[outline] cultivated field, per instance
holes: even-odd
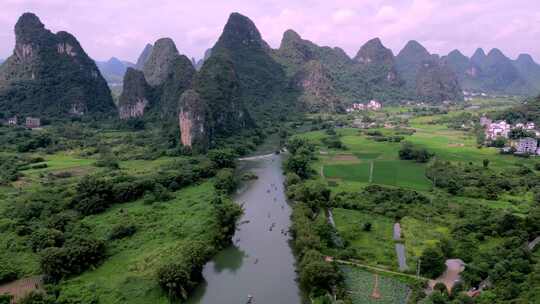
[[[376,275],[358,268],[346,266],[348,267],[342,267],[345,277],[346,286],[354,304],[406,304],[409,289],[406,284],[395,279],[379,275]],[[378,277],[378,290],[379,298],[372,297],[375,285],[376,285],[376,276]]]

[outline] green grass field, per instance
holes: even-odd
[[[388,267],[397,268],[397,261],[394,247],[393,234],[393,220],[387,217],[350,210],[335,208],[333,212],[336,227],[341,237],[350,242],[350,246],[357,251],[357,258],[368,264]],[[363,225],[368,222],[372,224],[372,228],[370,232],[363,231]]]
[[[345,276],[345,283],[350,296],[352,299],[352,303],[357,304],[405,304],[409,290],[407,284],[395,279],[380,275],[378,275],[378,290],[380,294],[380,299],[375,299],[371,297],[375,284],[375,275],[366,271],[355,267],[343,266],[341,268]]]

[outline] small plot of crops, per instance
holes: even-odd
[[[372,163],[366,161],[361,163],[353,164],[328,164],[324,166],[324,176],[331,179],[339,179],[345,181],[349,181],[365,183],[371,182],[377,184],[393,186],[397,186],[419,190],[429,190],[431,184],[425,175],[425,166],[423,165],[407,161],[393,160],[384,161],[375,160],[373,163],[373,170],[371,169]]]
[[[352,181],[365,182],[369,182],[370,168],[370,163],[360,163],[358,164],[342,164],[324,165],[324,176],[328,178],[333,178]]]
[[[372,182],[378,184],[396,186],[421,190],[429,190],[431,184],[425,175],[425,165],[407,161],[376,161],[374,164]]]
[[[368,264],[383,266],[392,266],[397,267],[397,263],[392,236],[393,230],[393,220],[383,216],[338,208],[334,208],[333,214],[337,229],[341,237],[349,242],[351,247],[355,249],[357,258]],[[365,226],[369,224],[369,229]]]
[[[347,289],[352,300],[353,304],[368,304],[372,303],[383,304],[405,304],[406,302],[409,289],[407,285],[395,279],[379,275],[378,278],[377,290],[380,297],[378,298],[373,298],[374,289],[376,286],[376,275],[358,268],[352,267],[341,267],[345,276],[345,281]]]

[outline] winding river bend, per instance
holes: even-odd
[[[284,178],[281,167],[282,159],[280,155],[268,155],[266,156],[242,161],[243,166],[257,175],[258,179],[251,182],[235,197],[235,201],[244,206],[244,215],[233,238],[234,245],[224,250],[214,257],[205,267],[203,271],[205,281],[193,294],[188,303],[215,304],[239,304],[248,303],[248,297],[252,296],[252,304],[297,304],[301,303],[300,291],[297,285],[293,254],[289,244],[290,237],[288,233],[290,222],[291,209],[286,200],[283,185]]]

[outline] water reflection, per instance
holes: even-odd
[[[220,273],[226,270],[231,271],[229,272],[234,273],[243,265],[243,259],[248,256],[246,253],[235,246],[233,246],[224,250],[214,257],[213,262],[213,268],[216,273]]]

